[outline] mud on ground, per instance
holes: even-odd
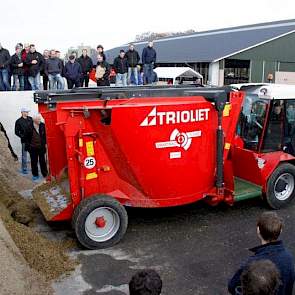
[[[13,240],[28,263],[30,267],[38,272],[48,281],[54,279],[67,272],[73,270],[76,264],[75,261],[69,259],[65,252],[68,247],[68,243],[53,241],[49,240],[41,234],[34,231],[32,227],[35,217],[40,213],[35,203],[31,200],[23,199],[17,191],[33,188],[33,184],[29,179],[25,178],[18,173],[19,165],[15,162],[8,149],[6,140],[0,131],[0,215]]]

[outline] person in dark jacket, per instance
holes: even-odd
[[[66,64],[64,70],[64,74],[67,80],[68,88],[71,89],[74,87],[80,87],[80,84],[82,72],[81,65],[77,62],[75,57],[74,55],[70,55],[69,57],[69,61]]]
[[[0,91],[9,91],[11,90],[9,78],[10,56],[9,51],[6,49],[2,47],[1,42],[0,44]]]
[[[95,77],[97,82],[97,86],[110,86],[110,82],[109,78],[110,74],[110,66],[107,62],[103,60],[103,56],[99,54],[98,53],[97,60],[98,58],[96,69]]]
[[[12,89],[15,91],[18,90],[23,91],[24,89],[24,67],[23,69],[24,64],[22,60],[22,58],[21,54],[22,48],[21,47],[17,45],[15,49],[15,53],[11,58],[11,62],[10,60],[12,70],[13,78],[13,85]]]
[[[129,67],[128,68],[128,85],[132,84],[131,83],[131,78],[132,74],[133,74],[135,82],[135,85],[138,85],[138,64],[140,60],[140,57],[138,53],[135,49],[133,44],[131,44],[129,45],[129,49],[126,53],[126,57],[128,62]]]
[[[21,139],[22,151],[22,155],[21,170],[23,174],[28,174],[27,169],[27,159],[26,140],[26,135],[28,132],[28,130],[33,122],[31,117],[29,115],[29,109],[25,107],[21,109],[21,116],[15,123],[15,135],[19,137]]]
[[[91,58],[87,55],[87,49],[83,49],[82,52],[82,54],[78,60],[77,60],[81,66],[82,70],[81,84],[82,88],[85,84],[85,87],[88,87],[89,83],[89,75],[93,67],[93,63]]]
[[[116,86],[120,86],[121,83],[123,87],[127,86],[127,75],[129,66],[128,63],[124,50],[120,50],[120,52],[119,56],[114,59],[114,63],[113,66],[116,73]]]
[[[151,42],[148,42],[148,46],[143,49],[142,56],[142,61],[144,73],[144,80],[145,84],[151,84],[153,81],[153,71],[154,65],[156,62],[156,57],[157,57],[155,49],[153,47],[153,41],[149,41]]]
[[[292,255],[285,248],[282,241],[278,240],[283,225],[281,220],[275,212],[264,212],[259,218],[257,224],[257,232],[262,244],[249,250],[255,253],[247,259],[237,271],[229,282],[228,287],[230,294],[236,294],[236,290],[241,286],[241,275],[251,262],[260,260],[267,259],[273,262],[279,270],[281,282],[277,295],[292,295],[292,292],[295,278],[294,263]]]
[[[45,157],[46,153],[46,139],[45,124],[41,122],[41,116],[42,115],[38,114],[33,116],[33,120],[29,126],[25,136],[25,140],[26,150],[30,153],[31,163],[32,177],[33,181],[39,180],[38,162],[42,171],[41,172],[44,178],[46,177],[48,173],[46,159]]]
[[[30,51],[30,45],[27,43],[24,44],[24,49],[22,51],[22,61],[24,65],[23,64],[24,76],[24,90],[32,90],[31,86],[28,79],[29,75],[29,66],[25,63],[26,59],[27,56]]]
[[[48,51],[47,49],[43,51],[43,56],[44,62],[40,73],[43,79],[42,78],[43,86],[43,90],[48,90],[48,86],[49,82],[48,76],[45,72],[46,65],[48,60],[49,60],[50,55],[49,50]]]
[[[106,61],[106,56],[104,52],[104,47],[102,45],[98,45],[97,48],[97,55],[101,55],[103,57],[103,61]]]
[[[26,57],[25,63],[28,65],[28,72],[29,74],[28,79],[30,83],[32,90],[40,90],[40,72],[43,66],[44,60],[42,55],[38,52],[37,52],[34,44],[30,44],[30,50]]]
[[[48,77],[49,81],[49,86],[51,90],[56,89],[64,89],[64,85],[63,78],[61,75],[63,70],[60,59],[57,58],[55,50],[51,50],[50,53],[50,57],[47,61],[45,65],[45,73]]]

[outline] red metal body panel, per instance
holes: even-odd
[[[39,109],[45,120],[48,140],[49,162],[52,177],[58,177],[67,166],[72,204],[57,216],[53,220],[70,219],[73,210],[83,198],[99,194],[109,194],[125,205],[140,207],[161,207],[182,205],[200,200],[207,196],[211,196],[216,201],[225,200],[232,203],[233,177],[234,173],[229,152],[233,139],[243,97],[243,92],[231,93],[230,110],[224,113],[223,124],[225,139],[224,161],[225,167],[224,175],[225,189],[222,194],[216,192],[215,183],[217,113],[213,105],[202,97],[139,98],[111,100],[106,103],[102,100],[92,101],[59,102],[53,110],[48,109],[42,104]],[[111,125],[106,125],[102,121],[106,114],[111,117]],[[85,108],[91,116],[85,116]]]
[[[268,179],[272,173],[280,163],[285,162],[289,162],[295,160],[295,157],[289,154],[287,154],[281,151],[266,153],[256,153],[252,151],[244,149],[238,146],[234,146],[232,150],[233,166],[234,171],[234,175],[240,178],[244,179],[260,186],[265,193],[266,186]]]

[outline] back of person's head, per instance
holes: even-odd
[[[278,291],[280,284],[281,284],[280,279],[280,274],[276,266],[269,260],[258,260],[260,261],[255,261],[249,264],[249,265],[243,272],[241,276],[242,295],[276,295]]]
[[[162,286],[162,281],[159,275],[156,271],[151,269],[146,269],[148,270],[143,270],[138,272],[134,275],[129,283],[129,289],[130,295],[157,295],[161,294]]]
[[[277,240],[282,230],[283,224],[283,223],[280,217],[274,212],[263,212],[258,219],[257,224],[258,231],[260,235],[263,240],[268,242],[272,242]]]

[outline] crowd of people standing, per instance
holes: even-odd
[[[62,59],[60,51],[54,49],[50,50],[44,50],[43,54],[38,52],[34,44],[26,44],[18,43],[15,47],[15,53],[11,56],[8,50],[2,47],[0,42],[0,91],[34,90],[63,89],[77,87],[88,87],[90,78],[92,73],[98,86],[109,86],[111,82],[110,79],[115,76],[115,85],[120,86],[150,84],[156,81],[156,75],[153,69],[156,62],[157,55],[151,40],[143,50],[141,58],[134,45],[130,43],[128,51],[120,50],[119,54],[114,60],[112,66],[108,62],[102,45],[97,45],[97,63],[94,63],[86,48],[82,50],[82,54],[79,58],[74,50],[68,57],[67,63]]]

